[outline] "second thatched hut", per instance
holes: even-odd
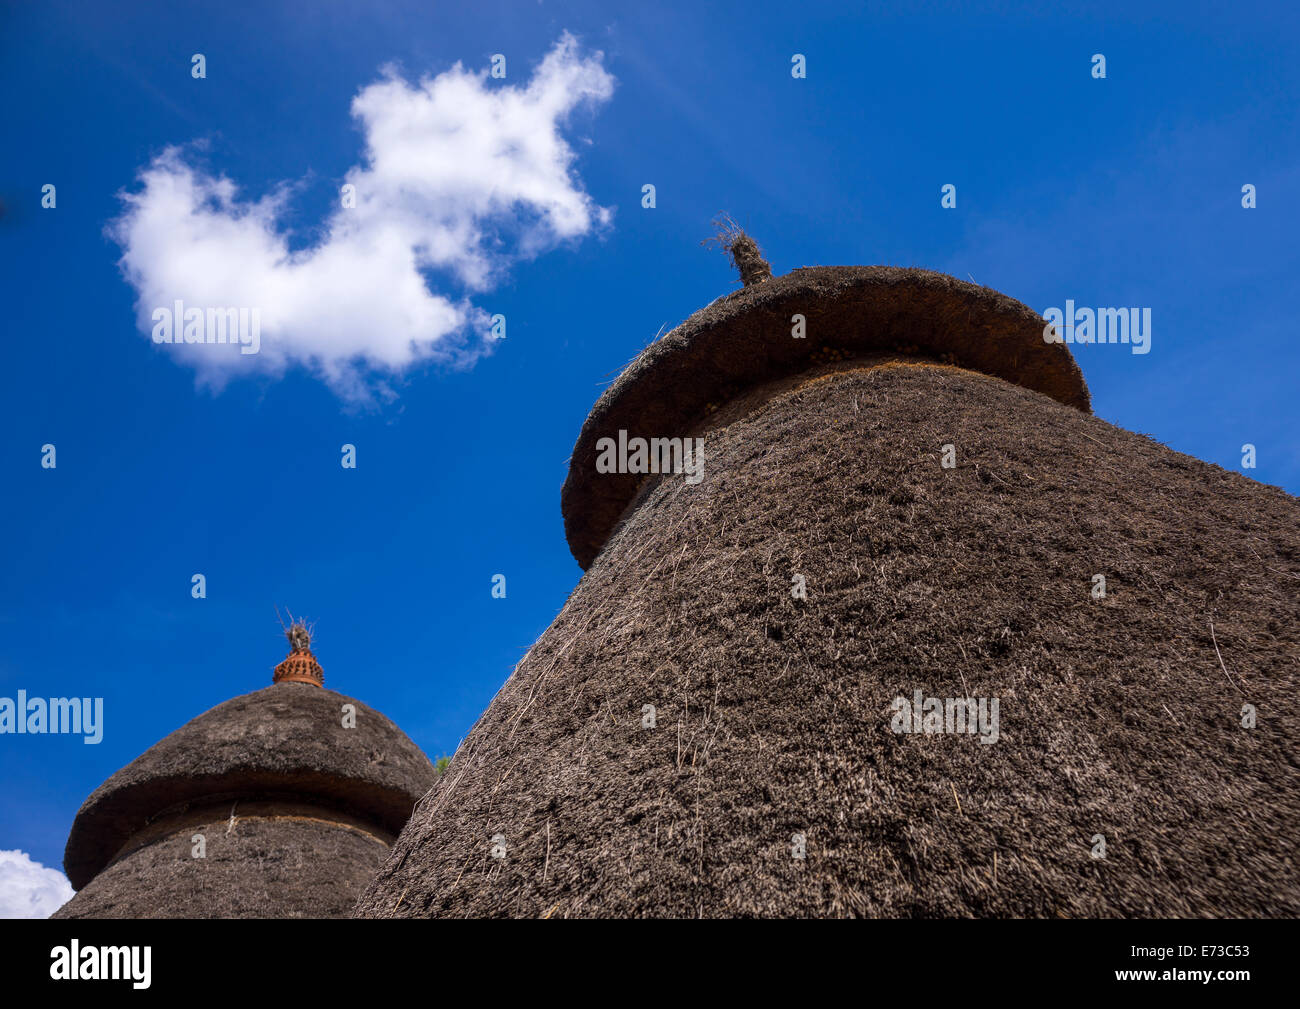
[[[292,651],[276,669],[271,686],[225,701],[176,730],[108,779],[88,797],[75,818],[63,861],[76,895],[53,916],[59,918],[329,918],[346,916],[436,774],[428,759],[394,723],[358,700],[324,689],[322,669],[312,653],[306,628],[297,624],[288,631]]]

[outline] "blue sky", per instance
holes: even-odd
[[[274,606],[314,619],[326,683],[389,714],[431,757],[451,752],[581,576],[565,545],[558,495],[578,428],[603,387],[658,333],[736,285],[725,258],[700,246],[716,213],[729,211],[758,238],[778,274],[806,264],[922,265],[997,288],[1039,310],[1065,304],[1152,308],[1152,352],[1076,347],[1099,416],[1208,461],[1239,469],[1243,443],[1257,445],[1255,478],[1300,493],[1294,306],[1300,153],[1300,22],[1290,5],[1077,5],[505,4],[10,3],[0,14],[0,88],[5,94],[0,185],[6,360],[0,379],[0,695],[104,697],[107,732],[97,747],[70,736],[0,736],[0,845],[57,867],[74,811],[97,783],[210,705],[265,685],[285,650]],[[434,79],[459,61],[471,76],[505,53],[506,79],[469,78],[484,101],[503,89],[524,89],[567,31],[576,39],[572,57],[609,88],[556,116],[554,133],[572,156],[551,178],[579,219],[562,226],[526,204],[470,216],[489,278],[467,283],[464,250],[420,270],[421,292],[379,270],[345,304],[327,361],[383,345],[388,366],[353,365],[348,380],[288,355],[279,369],[207,374],[139,328],[140,285],[123,276],[120,221],[146,170],[171,147],[199,179],[229,179],[239,190],[232,222],[265,196],[282,194],[263,231],[297,256],[327,244],[341,185],[365,159],[367,135],[351,103],[391,65],[390,80]],[[406,361],[406,332],[383,313],[436,298],[467,320]],[[164,286],[186,270],[189,237],[167,220],[134,250]],[[215,244],[203,269],[264,281],[236,245]],[[303,308],[294,340],[305,355],[328,326]],[[394,183],[378,220],[412,214],[409,188]],[[507,316],[506,341],[483,343],[478,313]],[[294,280],[331,307],[324,270]],[[357,469],[340,467],[341,444],[357,445]],[[957,209],[940,208],[940,186],[957,186]],[[207,576],[207,599],[190,598],[193,573]],[[507,575],[507,599],[490,597],[494,573]],[[1256,185],[1258,208],[1242,209],[1241,186]],[[790,76],[792,54],[806,55],[807,79]],[[191,77],[191,54],[206,55],[207,78]],[[44,443],[56,445],[57,469],[40,467]],[[1106,80],[1091,77],[1092,54],[1106,55]],[[656,185],[657,207],[641,208],[643,184]],[[40,207],[44,184],[56,185],[56,208]]]

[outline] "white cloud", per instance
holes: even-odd
[[[261,329],[259,353],[242,355],[238,346],[178,343],[166,347],[197,370],[201,381],[218,387],[234,374],[258,371],[279,375],[292,364],[308,367],[347,399],[365,399],[386,388],[383,379],[421,361],[466,362],[482,352],[488,315],[468,298],[491,288],[511,265],[608,223],[611,211],[594,204],[573,172],[574,154],[561,132],[573,110],[583,104],[598,104],[611,97],[614,80],[602,67],[602,53],[582,56],[575,38],[565,33],[524,85],[509,85],[457,65],[436,77],[411,84],[390,68],[354,98],[351,111],[365,134],[364,159],[343,181],[356,187],[356,207],[344,210],[336,201],[316,245],[292,251],[281,221],[293,187],[284,186],[256,201],[243,199],[233,182],[193,167],[179,148],[169,148],[140,173],[141,190],[122,195],[127,207],[110,230],[123,249],[120,265],[136,292],[140,329],[151,332],[153,310],[182,300],[186,307],[259,309]],[[458,293],[432,291],[422,270],[442,270]]]
[[[0,918],[46,918],[73,897],[74,891],[67,879],[61,872],[35,862],[24,852],[17,850],[0,850]]]

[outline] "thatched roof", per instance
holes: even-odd
[[[230,798],[291,797],[352,814],[395,836],[436,776],[428,759],[389,718],[353,698],[308,683],[282,682],[222,703],[180,727],[104,782],[83,804],[74,822],[65,851],[64,868],[74,888],[84,887],[130,840],[154,820],[181,807]],[[342,705],[356,706],[356,728],[343,728]]]
[[[1090,396],[1078,366],[1064,344],[1044,342],[1045,320],[1032,309],[994,290],[928,270],[877,266],[805,268],[743,288],[713,302],[646,349],[601,396],[581,430],[562,492],[562,507],[569,546],[581,566],[588,568],[638,489],[639,477],[596,473],[597,442],[622,428],[637,436],[681,437],[708,415],[709,409],[758,384],[802,372],[828,355],[856,357],[869,353],[899,351],[939,359],[1016,383],[1083,411],[1090,410]],[[805,316],[807,337],[793,339],[791,319],[796,313]]]
[[[303,815],[286,816],[244,815],[251,804],[228,804],[209,819],[193,818],[182,829],[174,830],[120,857],[96,876],[53,916],[62,919],[103,918],[346,918],[365,884],[370,880],[389,851],[386,841],[363,830],[347,828],[322,818]],[[194,835],[201,835],[205,842],[205,857],[194,858]]]
[[[1043,345],[1038,321],[1001,296],[918,271],[805,271],[788,282],[803,293],[784,301],[779,277],[711,306],[691,334],[732,333],[732,343],[674,337],[647,350],[603,398],[582,432],[564,498],[573,551],[589,568],[559,616],[518,665],[406,827],[357,909],[367,916],[1297,916],[1300,907],[1294,840],[1300,833],[1300,723],[1290,715],[1300,686],[1300,630],[1294,615],[1300,569],[1300,502],[1279,490],[1196,460],[1087,414],[1086,392],[1064,348]],[[882,334],[933,350],[937,332],[967,360],[1020,361],[1019,385],[970,370],[876,357],[809,367],[744,393],[710,415],[702,409],[722,376],[747,374],[738,334],[749,334],[757,373],[778,372],[796,305],[809,317],[809,348],[824,342],[816,321],[834,318],[840,334]],[[704,482],[657,476],[608,494],[592,480],[592,433],[622,426],[658,435],[676,423],[708,439]],[[894,698],[998,698],[1001,737],[988,746],[969,735],[901,735],[892,730]],[[956,469],[940,465],[945,443],[956,446]],[[794,575],[806,578],[807,599],[792,597]],[[1106,575],[1106,597],[1092,598],[1096,573]],[[1242,727],[1243,704],[1255,707],[1257,725]],[[806,858],[793,858],[794,835],[806,838]],[[1024,333],[1005,322],[1023,314]]]

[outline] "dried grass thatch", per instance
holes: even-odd
[[[566,532],[573,555],[584,568],[589,566],[641,485],[637,475],[597,474],[595,463],[598,439],[624,429],[637,436],[678,437],[709,416],[711,408],[756,385],[798,374],[832,356],[846,359],[874,353],[899,351],[956,364],[1030,388],[1086,412],[1091,401],[1080,370],[1065,345],[1044,343],[1045,321],[1030,308],[995,291],[931,271],[889,267],[818,267],[798,270],[716,300],[646,349],[600,397],[579,434],[561,496]],[[804,315],[807,336],[792,338],[793,315]]]
[[[365,916],[1295,916],[1300,910],[1294,838],[1300,833],[1299,728],[1291,713],[1300,678],[1295,596],[1300,567],[1300,509],[1295,498],[1090,417],[1083,383],[1064,349],[1033,342],[1033,313],[998,295],[917,271],[810,271],[756,288],[770,302],[716,303],[681,336],[652,346],[597,406],[575,453],[565,499],[571,542],[589,569],[559,616],[522,660],[406,827],[357,909]],[[588,434],[622,424],[652,433],[705,435],[708,447],[704,482],[657,476],[605,499],[579,472],[591,465]],[[1037,391],[968,370],[884,355],[802,368],[784,355],[778,338],[795,303],[852,347],[901,340],[1009,366],[1018,360]],[[921,689],[926,696],[1000,699],[1000,741],[986,746],[970,735],[900,735],[891,730],[892,700]],[[743,388],[711,416],[695,405],[733,375]],[[686,392],[656,407],[674,375]],[[956,469],[939,465],[943,444],[956,445]],[[1094,574],[1106,574],[1106,598],[1092,598]],[[807,600],[792,597],[793,575],[806,578]],[[1254,729],[1241,725],[1245,703],[1258,711]],[[794,835],[806,837],[806,858],[793,858]],[[748,379],[794,369],[766,385]]]
[[[770,265],[763,257],[757,242],[749,235],[728,215],[723,214],[714,220],[716,234],[705,241],[705,245],[717,245],[729,256],[745,287],[750,287],[770,279],[772,275]]]
[[[248,891],[212,905],[214,916],[257,903],[261,917],[294,916],[311,909],[311,894],[335,875],[347,886],[359,884],[363,865],[373,866],[386,842],[401,829],[414,805],[436,778],[428,758],[385,716],[357,700],[309,683],[283,682],[220,704],[176,730],[107,780],[85,801],[74,822],[65,851],[64,868],[73,886],[82,891],[66,909],[69,916],[107,909],[129,916],[164,916],[179,912],[174,901],[198,872],[211,888],[243,878]],[[246,816],[264,819],[252,848],[231,841],[206,868],[170,863],[175,859],[190,860],[188,844],[181,845],[214,804],[237,806],[243,802]],[[297,885],[303,893],[282,907],[255,894],[277,892],[266,871],[288,878],[294,843],[309,836],[331,839],[301,863]],[[238,853],[271,844],[281,828],[289,848],[282,856],[258,858],[237,870]],[[355,706],[355,728],[344,728],[342,707]],[[338,902],[328,902],[315,908],[324,917]],[[256,816],[246,808],[251,803],[262,805]],[[230,861],[228,878],[220,867]]]
[[[374,835],[317,818],[246,817],[238,814],[241,806],[236,803],[233,828],[227,816],[193,822],[115,860],[55,914],[55,918],[338,918],[348,916],[358,897],[388,853],[388,843]],[[203,836],[206,850],[203,858],[193,858],[195,834]]]

